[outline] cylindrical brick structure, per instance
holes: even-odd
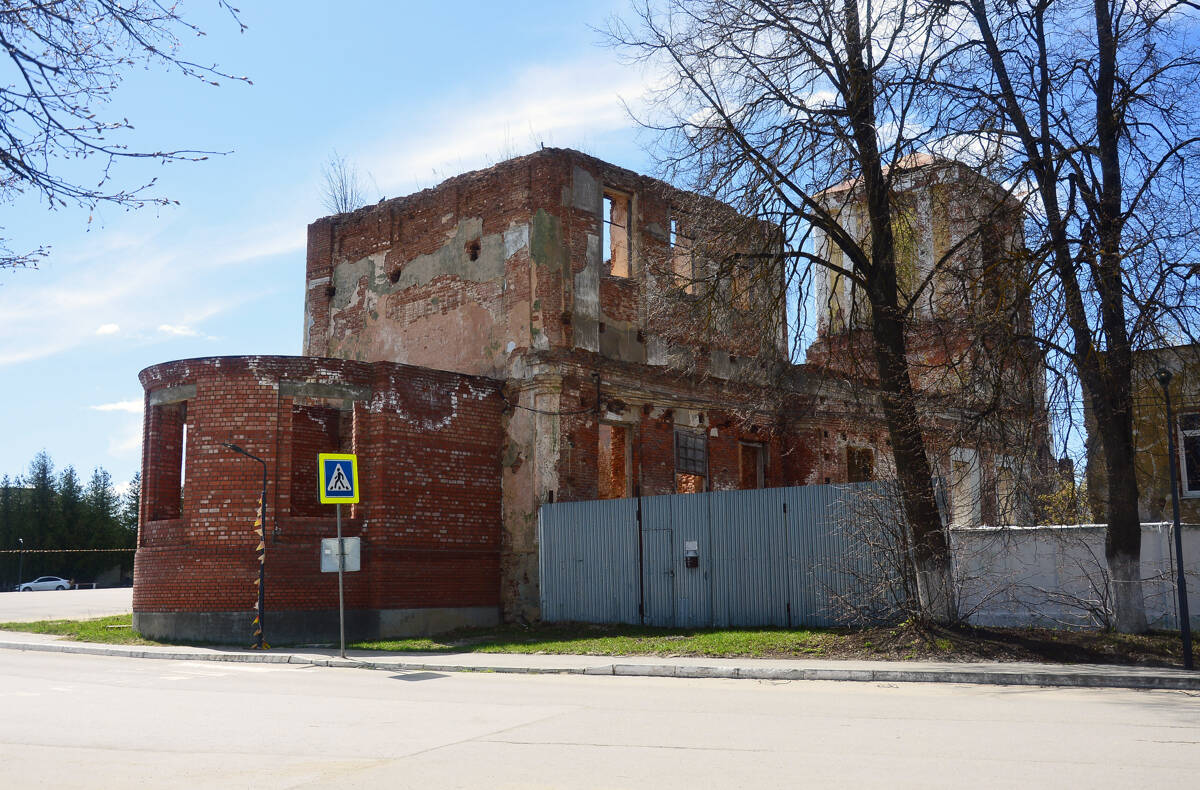
[[[304,357],[247,356],[183,360],[151,366],[140,373],[146,408],[142,475],[143,485],[133,599],[135,629],[150,638],[202,640],[238,644],[251,642],[259,569],[253,525],[261,486],[261,466],[222,445],[232,442],[267,463],[265,639],[277,643],[329,641],[337,636],[337,574],[320,572],[320,539],[335,536],[335,506],[318,503],[318,452],[357,453],[362,503],[343,507],[343,535],[362,538],[361,572],[345,574],[347,636],[354,639],[418,634],[460,626],[498,623],[503,398],[494,380],[391,363]]]

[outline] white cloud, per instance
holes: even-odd
[[[143,232],[133,233],[115,230],[56,245],[49,260],[32,276],[10,281],[0,291],[0,367],[46,358],[94,343],[100,338],[119,337],[134,345],[184,338],[215,339],[192,328],[263,296],[270,288],[256,287],[229,292],[213,288],[228,275],[214,275],[213,269],[232,263],[251,268],[257,264],[252,260],[300,250],[302,262],[306,221],[296,218],[289,234],[278,217],[269,225],[230,230],[188,224],[184,216],[172,224],[144,213],[122,218]],[[119,314],[119,325],[111,320]]]
[[[241,263],[271,256],[301,252],[306,249],[307,241],[306,225],[312,218],[298,215],[279,220],[268,226],[252,228],[238,235],[237,240],[226,247],[228,251],[224,254],[213,257],[210,262],[213,266]]]
[[[157,328],[159,332],[166,334],[177,336],[194,337],[200,335],[197,331],[185,325],[180,325],[160,324]]]
[[[116,411],[141,414],[143,410],[143,400],[137,399],[135,400],[128,400],[90,406],[90,409],[98,411]]]
[[[307,223],[316,216],[315,201],[297,200],[257,221],[245,218],[265,216],[255,202],[258,193],[249,192],[219,219],[198,216],[188,207],[157,214],[137,212],[113,220],[103,230],[56,241],[50,257],[36,275],[0,289],[0,367],[46,358],[107,340],[111,352],[123,351],[110,341],[118,337],[130,347],[172,342],[220,340],[219,351],[241,350],[246,335],[237,331],[247,320],[237,309],[289,288],[300,297]],[[356,158],[374,176],[384,194],[403,194],[445,177],[545,145],[587,148],[589,140],[633,126],[621,97],[638,109],[647,85],[638,66],[621,65],[614,57],[592,52],[570,62],[522,69],[481,99],[472,89],[440,97],[427,106],[403,107],[407,120],[398,135],[369,141]],[[308,176],[283,174],[268,185],[272,193],[312,191]],[[259,272],[280,273],[286,261],[288,279],[263,280]],[[231,278],[229,266],[237,266],[237,278]]]
[[[141,446],[143,435],[142,423],[139,421],[127,423],[119,433],[110,437],[108,447],[110,454],[119,457],[125,457],[136,454],[140,455]]]
[[[572,62],[526,68],[517,74],[506,89],[482,101],[464,101],[459,97],[449,97],[442,106],[433,107],[423,114],[422,132],[379,143],[387,148],[376,155],[362,158],[385,190],[407,189],[430,174],[446,177],[518,153],[533,151],[539,145],[571,145],[573,140],[633,126],[624,102],[638,108],[647,87],[639,67],[620,64],[614,59],[589,55]]]

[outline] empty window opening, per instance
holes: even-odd
[[[866,482],[874,480],[874,453],[870,448],[852,447],[846,447],[847,461],[847,481],[851,483]]]
[[[630,440],[631,427],[604,423],[599,425],[598,490],[600,499],[613,499],[631,496],[632,460],[632,444]]]
[[[825,285],[826,301],[825,308],[829,334],[838,333],[846,329],[846,317],[845,280],[838,270],[843,266],[843,254],[841,248],[831,244],[829,253],[832,266],[825,271]]]
[[[762,444],[742,442],[739,448],[739,488],[744,490],[764,488],[765,483],[765,449]]]
[[[614,191],[606,190],[603,199],[602,244],[608,273],[613,276],[626,278],[631,275],[630,257],[631,237],[631,216],[629,196]]]
[[[734,309],[745,311],[751,308],[751,291],[753,279],[751,272],[746,268],[740,268],[733,276],[731,285],[732,289],[731,300]]]
[[[474,261],[478,260],[481,249],[481,241],[477,239],[467,243],[466,250],[469,260]]]
[[[147,449],[146,476],[143,486],[144,495],[147,499],[147,515],[150,520],[175,519],[181,517],[185,460],[186,424],[187,402],[158,405],[150,407],[149,426],[150,445]]]
[[[291,442],[290,514],[295,517],[327,517],[330,511],[319,502],[319,489],[314,483],[319,453],[350,452],[343,439],[352,436],[351,411],[341,409],[339,403],[321,399],[308,399],[308,404],[294,404],[292,408]]]
[[[1179,415],[1180,439],[1179,446],[1182,487],[1185,495],[1190,496],[1200,496],[1200,413],[1187,413]]]
[[[956,447],[951,454],[949,472],[951,523],[958,526],[977,526],[980,521],[980,494],[978,456],[974,450]]]
[[[671,251],[672,270],[676,278],[677,283],[686,293],[693,294],[697,291],[697,276],[692,249],[692,240],[687,229],[680,219],[673,217],[670,221],[670,228],[669,235]]]
[[[182,513],[183,500],[186,490],[186,464],[188,440],[188,428],[186,422],[186,411],[185,417],[182,427],[180,446],[179,481],[180,501],[180,509]]]
[[[675,431],[675,465],[677,493],[698,493],[707,490],[708,463],[707,437],[702,433],[680,430]]]
[[[996,526],[1011,526],[1017,524],[1017,479],[1012,460],[1008,458],[997,458],[995,471],[996,477]]]
[[[390,282],[394,284],[398,283],[401,277],[401,267],[396,267],[398,268],[393,269],[389,276]]]

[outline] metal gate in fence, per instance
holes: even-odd
[[[677,495],[542,505],[539,520],[541,609],[543,620],[641,624],[678,627],[771,626],[824,626],[837,624],[839,614],[833,600],[854,598],[867,570],[868,554],[847,529],[851,503],[869,491],[884,493],[878,483],[864,483]]]

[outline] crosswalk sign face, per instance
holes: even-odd
[[[320,493],[320,502],[326,504],[359,503],[359,483],[357,469],[356,455],[350,454],[320,453],[318,457],[318,465]]]

